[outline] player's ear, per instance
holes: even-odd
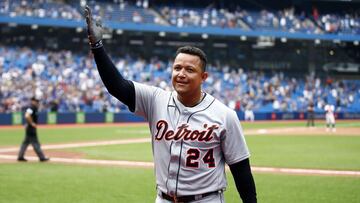
[[[202,78],[203,83],[208,77],[208,72],[204,71],[205,72],[202,72],[201,76]]]

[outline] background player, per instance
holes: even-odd
[[[251,104],[247,104],[244,114],[244,119],[247,121],[251,121],[252,123],[255,119],[255,116],[253,111],[252,108]]]
[[[336,132],[335,123],[335,118],[334,113],[335,109],[334,105],[330,104],[326,104],[328,105],[325,105],[324,109],[326,113],[326,131],[330,131],[330,127],[331,128],[332,132]]]
[[[217,203],[224,202],[223,191],[227,185],[225,174],[225,162],[229,165],[239,192],[243,202],[256,202],[256,190],[249,163],[249,153],[238,118],[235,112],[224,105],[210,95],[202,91],[201,84],[207,79],[206,64],[207,60],[205,55],[200,49],[193,47],[183,47],[178,49],[172,68],[172,83],[175,90],[171,92],[124,79],[107,55],[102,44],[101,25],[92,21],[90,8],[86,6],[85,13],[88,29],[88,37],[101,79],[110,93],[128,106],[131,111],[146,118],[148,122],[152,136],[152,146],[155,165],[157,193],[156,203],[179,202],[198,202]]]
[[[25,128],[26,133],[25,138],[20,148],[20,150],[18,156],[18,161],[28,161],[24,158],[25,152],[29,144],[32,144],[34,150],[39,158],[39,160],[43,162],[49,160],[49,158],[46,158],[42,150],[41,151],[41,146],[38,140],[37,133],[37,127],[38,113],[39,101],[35,98],[31,98],[31,105],[30,107],[26,109],[25,116],[26,123]]]
[[[313,101],[309,101],[307,109],[307,127],[312,126],[310,127],[314,127],[315,126],[314,121],[315,118],[314,105]]]

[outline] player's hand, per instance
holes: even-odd
[[[93,19],[90,7],[87,4],[84,11],[84,13],[87,25],[87,32],[90,45],[93,46],[102,40],[102,36],[103,28],[99,18],[94,23],[94,19]]]

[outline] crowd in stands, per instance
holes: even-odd
[[[35,96],[41,100],[41,111],[76,112],[80,111],[89,112],[115,112],[126,111],[127,107],[110,95],[104,87],[101,81],[91,54],[83,55],[68,51],[35,50],[27,47],[16,47],[0,46],[0,113],[5,113],[21,111],[28,104],[29,98]],[[282,72],[270,74],[266,74],[258,71],[247,71],[239,67],[231,67],[225,64],[216,65],[208,64],[209,77],[204,84],[205,91],[211,94],[235,110],[243,111],[250,108],[258,112],[292,112],[305,111],[308,103],[312,101],[315,103],[316,111],[322,111],[325,104],[329,102],[336,105],[338,111],[360,112],[360,81],[334,81],[330,78],[320,78],[313,74],[306,76],[300,75],[296,78],[288,76]],[[113,57],[116,66],[126,78],[169,90],[173,89],[170,80],[172,60],[164,61],[153,58],[149,61],[139,58],[133,58],[129,56],[117,57]]]
[[[4,0],[0,2],[0,15],[7,15],[13,17],[24,16],[28,17],[49,18],[58,18],[72,20],[82,20],[83,7],[87,4],[92,8],[95,15],[103,20],[118,22],[127,22],[153,24],[168,25],[179,27],[200,27],[239,28],[244,30],[267,31],[276,31],[297,32],[311,34],[333,33],[360,34],[360,15],[358,11],[346,14],[326,13],[321,14],[316,8],[312,13],[298,12],[292,7],[280,10],[247,10],[239,7],[230,11],[227,9],[218,9],[210,6],[205,8],[158,7],[152,7],[147,0],[138,0],[133,3],[122,0],[113,0],[113,2],[104,2],[91,0],[87,1],[83,0],[79,2],[68,4],[45,0],[33,0],[29,1],[23,0]]]
[[[208,9],[203,9],[173,8],[165,7],[160,10],[160,12],[170,24],[179,27],[188,27],[188,26],[205,27],[240,28],[246,30],[260,30],[279,31],[298,32],[318,34],[323,33],[320,27],[316,26],[313,21],[305,16],[305,14],[298,16],[294,14],[294,9],[292,8],[276,12],[272,12],[267,10],[256,11],[249,11],[239,8],[232,12],[225,9],[218,10],[214,8]]]
[[[57,19],[78,20],[82,20],[82,16],[76,8],[72,6],[67,4],[50,1],[36,0],[29,0],[31,1],[23,0],[2,0],[0,3],[0,15],[6,15],[12,17],[29,17],[44,18]]]
[[[152,7],[147,0],[139,0],[130,2],[123,0],[113,0],[113,3],[93,0],[66,3],[58,1],[40,0],[1,0],[0,5],[0,16],[19,17],[31,17],[47,19],[59,19],[83,21],[82,10],[86,3],[91,7],[95,17],[107,21],[170,25],[178,27],[213,27],[233,29],[298,32],[315,34],[328,33],[360,34],[360,17],[358,12],[343,14],[322,14],[315,8],[311,14],[303,12],[296,12],[294,8],[279,10],[248,10],[240,8],[224,9],[218,9],[210,6],[206,8],[185,8],[164,6],[160,7]],[[28,99],[33,96],[40,97],[43,111],[76,112],[74,111],[97,112],[109,111],[114,113],[128,109],[106,92],[103,86],[96,69],[91,55],[80,55],[70,51],[64,51],[34,50],[27,47],[12,47],[0,46],[0,113],[21,111],[27,104]],[[324,105],[329,102],[335,104],[338,111],[360,111],[360,86],[359,81],[335,81],[325,78],[319,78],[314,74],[303,77],[290,77],[283,73],[268,74],[248,71],[239,67],[231,67],[225,64],[210,64],[208,68],[210,72],[210,76],[204,85],[205,90],[235,110],[253,109],[257,111],[280,111],[285,112],[304,111],[308,103],[313,101],[317,111],[322,111]],[[171,61],[162,61],[155,58],[148,61],[130,56],[124,56],[120,58],[114,57],[118,69],[129,79],[157,86],[166,89],[172,89],[169,80],[171,72]]]
[[[337,34],[341,33],[348,34],[360,34],[360,14],[350,15],[352,14],[346,14],[345,16],[341,16],[333,14],[325,14],[327,15],[322,15],[317,21],[317,22],[323,29],[326,33],[333,33]]]

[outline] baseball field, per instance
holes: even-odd
[[[16,156],[24,135],[24,130],[22,126],[0,127],[0,202],[53,202],[128,202],[141,203],[154,202],[156,193],[149,131],[146,124],[104,124],[82,125],[51,125],[39,126],[38,132],[45,154],[51,158],[50,162],[40,163],[30,146],[26,154],[27,162],[16,162]],[[316,126],[311,128],[305,127],[306,121],[289,121],[242,123],[246,138],[251,154],[251,163],[257,190],[259,202],[268,203],[336,203],[360,203],[360,121],[359,120],[337,121],[337,132],[327,132],[323,121],[316,121]],[[230,171],[227,175],[229,184],[225,194],[226,202],[231,203],[240,202]]]

